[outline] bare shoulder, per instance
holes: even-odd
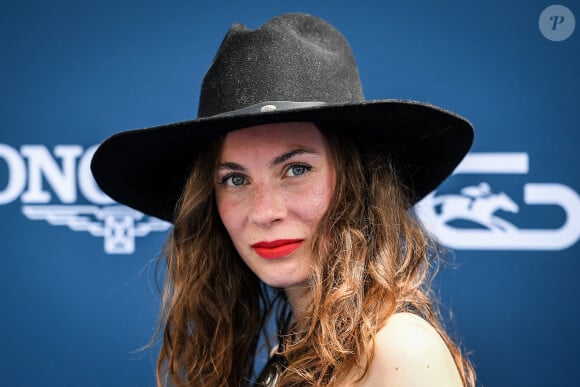
[[[462,383],[457,368],[450,352],[440,335],[428,322],[417,316],[410,313],[397,313],[390,317],[386,324],[377,334],[376,341],[375,356],[370,366],[367,376],[357,385],[364,386],[388,386],[392,387],[401,386],[438,386],[461,387]]]

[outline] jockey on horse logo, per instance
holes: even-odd
[[[426,196],[415,208],[416,213],[424,224],[442,244],[455,249],[500,250],[562,250],[574,245],[580,238],[580,198],[573,188],[559,183],[537,183],[528,182],[524,184],[521,199],[523,203],[517,203],[505,193],[494,193],[488,183],[482,182],[474,185],[465,186],[458,193],[437,195],[435,191]],[[503,175],[509,174],[524,175],[529,172],[529,162],[528,155],[524,153],[475,153],[467,156],[454,173],[458,175],[472,174]],[[526,227],[526,218],[521,216],[520,209],[524,207],[527,217],[534,213],[534,207],[551,206],[552,209],[559,209],[561,222],[558,227]],[[511,213],[519,215],[510,219],[514,224],[501,217]]]
[[[508,232],[517,230],[516,226],[494,215],[499,210],[515,213],[519,212],[519,206],[508,196],[504,193],[492,193],[489,184],[483,182],[476,186],[467,186],[460,191],[462,195],[447,195],[435,196],[433,204],[437,214],[437,220],[441,223],[447,223],[453,220],[468,220],[479,224],[491,230],[501,232]]]

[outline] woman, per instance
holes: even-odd
[[[92,165],[94,176],[105,193],[122,203],[175,224],[166,246],[167,273],[162,312],[163,344],[158,363],[158,384],[220,386],[260,385],[407,386],[411,385],[474,386],[473,369],[444,331],[430,297],[428,281],[437,257],[437,248],[408,210],[446,178],[469,150],[473,136],[471,125],[461,117],[426,104],[397,100],[365,101],[351,49],[340,33],[326,22],[310,15],[288,14],[274,18],[254,32],[235,24],[226,36],[203,81],[197,120],[120,133],[106,140],[96,152]],[[261,333],[265,332],[272,317],[277,323],[280,337],[267,341],[272,356],[259,378],[252,376]]]

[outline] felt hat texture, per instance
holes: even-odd
[[[364,98],[357,68],[350,46],[340,32],[322,19],[306,14],[292,13],[276,17],[253,31],[240,24],[233,25],[228,32],[203,80],[199,101],[198,118],[187,121],[117,133],[105,140],[94,154],[91,167],[95,180],[103,191],[116,201],[155,217],[169,221],[173,219],[175,208],[197,154],[212,139],[237,129],[261,124],[287,122],[312,122],[325,129],[338,131],[364,150],[367,146],[392,155],[400,165],[403,183],[410,189],[412,203],[419,201],[449,176],[468,151],[473,141],[472,125],[460,116],[435,106],[418,102],[392,99],[368,101]]]

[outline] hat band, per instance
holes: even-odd
[[[223,117],[245,115],[251,115],[259,113],[266,113],[278,111],[284,111],[304,109],[325,105],[325,102],[315,101],[302,102],[288,101],[265,101],[239,109],[218,114],[205,118]]]

